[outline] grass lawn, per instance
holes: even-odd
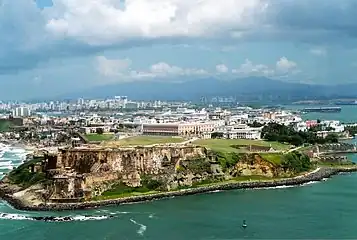
[[[101,134],[94,133],[90,134],[86,134],[85,137],[86,137],[88,141],[106,141],[111,140],[114,136],[114,134]]]
[[[6,120],[2,120],[1,122],[0,120],[0,132],[5,132],[9,131],[11,126],[12,126],[12,123],[10,121]]]
[[[280,165],[282,161],[282,157],[283,155],[279,153],[260,153],[261,157],[262,157],[269,162],[275,165]]]
[[[142,145],[163,144],[166,143],[178,143],[184,141],[184,139],[180,137],[176,137],[156,136],[134,136],[136,137],[132,137],[126,138],[108,143],[108,145],[112,144],[118,146],[123,146]]]
[[[261,140],[257,140],[235,139],[201,139],[203,140],[198,140],[194,142],[195,144],[209,148],[216,151],[229,152],[246,152],[245,150],[232,147],[232,145],[241,145],[250,146],[248,145],[264,146],[268,147],[270,146],[277,150],[285,150],[290,148],[290,146],[288,145],[276,142],[269,142]]]
[[[160,193],[159,191],[149,191],[145,192],[135,192],[117,193],[113,193],[109,194],[107,193],[103,193],[103,195],[94,197],[92,200],[96,201],[103,200],[117,199],[120,198],[131,197],[145,195]]]

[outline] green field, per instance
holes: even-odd
[[[260,153],[261,157],[268,161],[269,162],[275,165],[280,165],[282,163],[283,155],[284,154],[276,153]]]
[[[95,133],[91,134],[86,134],[85,137],[86,137],[88,141],[107,141],[113,139],[114,135],[115,134],[100,134]]]
[[[2,120],[4,121],[0,121],[0,132],[6,132],[10,130],[10,128],[12,125],[10,121]]]
[[[184,141],[184,139],[180,137],[176,137],[158,136],[137,136],[133,137],[130,137],[115,141],[110,141],[112,142],[107,143],[107,145],[125,146],[142,145],[163,144],[168,143],[179,143],[183,141]]]
[[[255,140],[235,139],[205,139],[201,140],[198,140],[194,142],[195,144],[209,148],[216,151],[229,152],[247,152],[247,150],[239,149],[231,146],[236,145],[248,146],[250,145],[257,146],[271,147],[270,146],[276,150],[286,150],[290,148],[290,145],[280,143],[276,142],[269,142],[261,140]]]

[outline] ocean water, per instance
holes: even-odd
[[[0,239],[53,240],[133,240],[138,239],[167,240],[197,240],[270,239],[357,239],[357,174],[348,174],[338,175],[324,181],[312,183],[299,187],[267,189],[225,191],[191,196],[173,198],[150,202],[108,207],[97,209],[81,211],[53,212],[27,212],[15,210],[5,203],[0,201]],[[0,171],[9,171],[10,166],[21,163],[24,157],[24,150],[0,146],[6,151],[0,151]],[[351,106],[346,106],[348,110],[344,109],[340,118],[334,114],[323,114],[322,119],[345,119],[351,122],[357,122],[357,107]],[[32,216],[71,216],[74,220],[70,222],[47,222],[31,220]],[[240,228],[244,219],[249,227],[245,229]],[[357,155],[350,155],[351,159],[357,162]],[[12,215],[5,215],[1,213],[7,213]]]
[[[314,120],[318,119],[323,120],[339,120],[343,123],[353,123],[357,122],[357,105],[343,105],[337,107],[341,107],[341,112],[331,113],[323,113],[319,112],[315,113],[308,113],[301,116],[305,120]],[[286,106],[283,106],[288,109],[301,110],[305,108],[312,107],[325,107],[328,105],[319,105],[315,106],[311,105],[290,105]]]

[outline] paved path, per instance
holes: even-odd
[[[183,142],[178,143],[178,144],[183,145],[193,142],[199,139],[198,137],[194,137],[190,139]]]
[[[300,146],[295,148],[294,148],[287,151],[286,153],[290,153],[294,151],[296,151],[303,147],[304,146]]]

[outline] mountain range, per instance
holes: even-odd
[[[141,81],[125,82],[108,85],[99,86],[79,92],[75,92],[58,97],[64,99],[73,99],[81,97],[86,98],[107,98],[119,95],[126,96],[130,99],[143,100],[182,100],[199,101],[201,97],[211,98],[217,96],[233,96],[239,101],[254,101],[277,102],[289,102],[303,100],[319,100],[339,98],[357,98],[357,84],[329,85],[316,85],[290,82],[275,80],[263,77],[250,77],[231,80],[220,80],[215,78],[197,79],[182,82],[164,81]]]

